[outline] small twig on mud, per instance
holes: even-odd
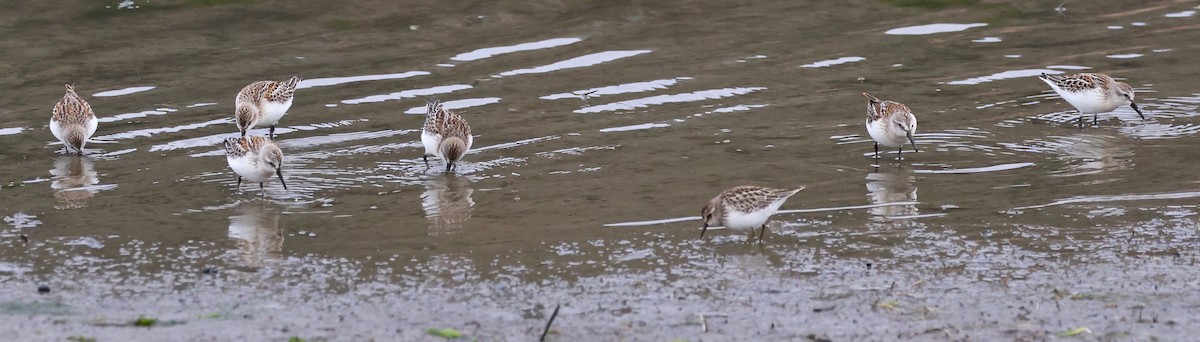
[[[561,304],[558,304],[553,312],[544,329],[538,341],[545,341],[546,336],[548,333],[554,320],[559,312]]]

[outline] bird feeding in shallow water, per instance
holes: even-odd
[[[770,216],[776,213],[781,205],[791,196],[804,189],[804,187],[792,189],[777,189],[746,185],[734,187],[723,192],[709,201],[702,209],[701,216],[703,223],[701,239],[710,226],[722,226],[734,230],[741,230],[750,229],[753,236],[753,229],[761,227],[762,231],[758,234],[760,243],[766,230],[766,223]]]
[[[251,182],[256,182],[260,184],[260,190],[263,190],[265,195],[264,183],[273,176],[277,176],[286,191],[286,183],[282,174],[282,168],[283,154],[276,144],[266,137],[260,136],[246,136],[238,138],[229,138],[224,141],[228,165],[238,176],[238,187],[239,191],[243,178]]]
[[[1093,125],[1098,125],[1098,114],[1113,111],[1119,106],[1130,105],[1144,121],[1145,117],[1134,101],[1135,95],[1131,86],[1126,83],[1116,81],[1108,75],[1093,73],[1083,73],[1071,75],[1051,75],[1043,73],[1039,78],[1046,83],[1065,100],[1073,106],[1080,114],[1078,125],[1082,129],[1085,114],[1094,114]]]
[[[906,105],[897,102],[881,100],[865,92],[863,95],[869,99],[865,124],[868,132],[875,143],[875,158],[879,160],[879,145],[898,148],[898,160],[901,159],[903,145],[907,142],[912,144],[914,152],[918,152],[913,135],[916,131],[917,123],[916,117]]]
[[[423,160],[428,168],[429,166],[428,157],[432,155],[442,159],[446,164],[446,173],[451,172],[462,158],[470,149],[473,143],[473,138],[471,134],[471,129],[467,121],[457,114],[444,108],[442,103],[435,99],[427,102],[427,111],[421,137],[424,150]]]
[[[68,153],[74,152],[82,155],[84,146],[95,132],[98,126],[98,120],[89,104],[75,92],[73,85],[65,84],[66,90],[64,96],[53,108],[49,127],[53,135],[65,145]]]
[[[235,99],[235,122],[241,132],[242,137],[246,135],[251,128],[269,126],[269,138],[274,139],[274,131],[278,123],[292,105],[295,88],[300,79],[294,76],[285,82],[267,81],[258,81],[245,86],[238,94]]]

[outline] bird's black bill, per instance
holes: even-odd
[[[909,140],[913,147],[914,151],[915,152],[919,152],[916,145],[915,140],[910,132],[909,134],[908,132],[907,136]]]
[[[702,228],[702,231],[700,236],[702,239],[708,227],[708,224],[704,224]]]
[[[277,169],[276,172],[277,175],[279,179],[285,190],[287,190],[287,188],[286,183],[282,174],[281,169]]]
[[[1146,119],[1139,107],[1136,104],[1131,102],[1130,105],[1139,115],[1144,121]]]

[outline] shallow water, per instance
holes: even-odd
[[[1069,3],[1060,14],[1056,2],[1025,1],[957,6],[936,1],[635,3],[535,1],[472,4],[348,2],[178,1],[145,3],[11,4],[0,15],[0,76],[0,143],[0,216],[4,217],[0,255],[0,335],[9,340],[185,336],[189,339],[430,339],[425,328],[452,327],[485,341],[538,337],[555,304],[563,304],[551,340],[896,339],[1039,339],[1087,326],[1084,338],[1185,339],[1197,331],[1196,220],[1200,188],[1190,172],[1200,127],[1196,122],[1200,98],[1193,55],[1200,47],[1195,1]],[[234,94],[251,81],[302,76],[294,105],[277,130],[290,191],[268,182],[265,195],[249,184],[239,192],[218,143],[238,133],[231,121]],[[742,184],[808,187],[786,203],[762,246],[745,246],[746,234],[720,230],[700,241],[697,211],[723,189]],[[1075,112],[1034,75],[1100,71],[1132,84],[1148,121],[1126,107],[1100,116],[1098,127],[1075,128]],[[425,169],[419,139],[424,100],[432,96],[461,113],[473,127],[475,146],[455,176]],[[887,151],[877,163],[863,126],[864,91],[909,105],[919,118],[918,153]],[[65,156],[45,125],[65,83],[73,83],[101,120],[88,157]],[[165,325],[144,331],[122,326],[141,315],[159,318]]]

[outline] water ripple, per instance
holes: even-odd
[[[379,95],[375,95],[359,98],[344,100],[340,103],[349,104],[356,104],[380,102],[384,101],[435,95],[449,93],[460,90],[471,89],[473,86],[462,84],[456,84],[454,85],[438,86],[429,88],[415,89]]]
[[[397,79],[411,78],[417,76],[429,75],[431,73],[424,71],[407,71],[409,72],[387,74],[365,75],[357,76],[337,77],[306,79],[301,81],[296,85],[296,89],[302,89],[315,87],[330,86],[351,83],[369,81]]]
[[[500,76],[512,76],[525,74],[546,73],[566,69],[586,67],[620,59],[626,58],[651,52],[651,50],[630,50],[628,51],[606,51],[582,56],[546,65],[533,68],[513,70],[500,73]]]
[[[671,79],[664,79],[641,82],[628,83],[602,87],[578,90],[570,93],[558,93],[540,97],[540,99],[548,100],[552,100],[572,98],[580,98],[584,96],[591,97],[598,97],[604,95],[614,95],[618,94],[644,92],[664,89],[676,84],[680,81],[694,79],[690,77],[679,77]]]
[[[582,41],[582,39],[576,38],[555,38],[536,42],[524,43],[515,45],[486,48],[479,49],[454,56],[450,60],[461,61],[473,61],[493,57],[498,55],[516,52],[544,49],[573,44]]]
[[[730,97],[747,94],[767,89],[764,87],[741,87],[737,88],[731,88],[713,89],[679,94],[661,95],[594,106],[585,107],[574,111],[576,113],[593,113],[607,111],[628,110],[662,104],[691,102]]]

